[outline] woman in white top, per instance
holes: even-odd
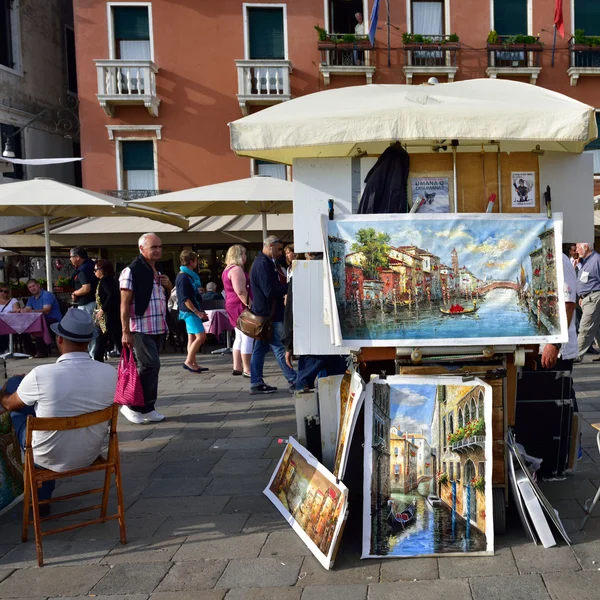
[[[0,283],[0,313],[20,312],[21,306],[20,302],[16,299],[11,297],[10,290],[7,283]],[[0,353],[5,352],[8,347],[9,339],[9,335],[2,335],[0,338]]]

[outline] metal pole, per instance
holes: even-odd
[[[267,238],[268,234],[267,221],[267,214],[266,212],[262,212],[262,231],[263,241]]]
[[[456,146],[452,145],[453,159],[453,178],[454,200],[454,212],[458,214],[458,197],[457,174],[457,158],[456,154],[457,150]]]
[[[557,27],[555,23],[554,28],[553,45],[552,50],[551,67],[553,68],[555,64],[555,53],[556,47]]]
[[[46,266],[47,288],[48,292],[52,292],[52,260],[51,256],[50,233],[50,216],[44,216],[44,238],[45,244]]]
[[[391,31],[390,26],[391,28],[390,21],[390,0],[386,0],[387,16],[387,66],[391,68]]]
[[[503,212],[502,204],[503,200],[502,193],[502,176],[501,159],[500,146],[498,143],[497,163],[497,167],[498,173],[497,177],[498,181],[498,206],[499,214]]]

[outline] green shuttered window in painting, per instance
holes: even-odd
[[[583,29],[587,35],[592,35],[596,36],[600,35],[600,0],[574,0],[575,29]]]
[[[600,137],[599,137],[585,147],[585,150],[600,150]],[[599,130],[600,132],[600,113],[596,112],[595,114],[596,118],[596,122]]]
[[[284,40],[284,33],[283,12],[283,8],[266,8],[248,7],[248,20],[250,59],[271,59],[280,60],[285,59]]]
[[[127,141],[122,143],[123,167],[123,171],[147,170],[149,171],[154,169],[153,141]]]
[[[527,0],[494,0],[494,30],[500,35],[515,35],[522,34],[524,35],[528,33],[527,18]]]
[[[120,40],[149,40],[149,12],[147,7],[134,7],[130,6],[120,7],[114,6],[113,11],[114,31],[115,39]]]

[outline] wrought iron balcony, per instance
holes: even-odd
[[[157,96],[155,78],[158,68],[151,60],[95,60],[97,70],[98,88],[97,98],[105,111],[110,117],[114,116],[115,106],[120,105],[142,105],[146,107],[151,116],[157,117],[160,101]]]
[[[476,435],[474,436],[466,437],[459,441],[455,442],[451,444],[451,450],[459,452],[468,450],[473,448],[473,446],[485,447],[485,435]]]
[[[414,36],[427,40],[426,42],[412,41],[403,43],[405,65],[403,69],[407,80],[407,84],[412,84],[413,75],[431,76],[440,75],[447,75],[448,81],[452,82],[458,69],[457,62],[458,53],[461,47],[459,42],[449,40],[452,36],[436,35]]]
[[[576,86],[580,76],[600,76],[600,46],[594,46],[575,43],[574,39],[570,40],[570,67],[567,72],[570,78],[570,86]]]
[[[157,195],[171,192],[173,190],[101,190],[102,194],[120,199],[126,201],[134,201],[155,196]]]
[[[365,76],[367,84],[372,84],[375,67],[371,65],[371,54],[373,47],[367,36],[357,36],[346,34],[338,34],[332,33],[327,35],[327,39],[318,41],[318,49],[322,55],[319,69],[323,76],[325,85],[330,85],[330,76],[334,74],[343,75],[352,75]]]
[[[541,69],[540,58],[543,51],[543,45],[539,42],[539,38],[531,36],[530,40],[536,40],[530,43],[517,43],[514,36],[498,36],[498,41],[494,43],[487,43],[488,61],[488,67],[485,73],[491,78],[496,78],[500,76],[528,76],[531,84],[535,85]]]
[[[238,76],[238,92],[237,96],[243,115],[248,115],[248,105],[272,105],[291,99],[290,76],[293,68],[290,60],[268,60],[235,60]]]

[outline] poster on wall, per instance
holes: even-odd
[[[512,207],[524,208],[535,207],[536,205],[535,182],[535,172],[511,172],[512,186]]]
[[[419,209],[415,212],[422,213],[448,213],[452,211],[453,201],[451,197],[453,193],[450,183],[453,173],[441,175],[429,174],[414,174],[409,177],[409,186],[411,197],[411,207],[416,203],[420,204]]]
[[[7,510],[17,501],[18,501],[23,493],[23,467],[21,461],[21,451],[11,422],[10,414],[0,405],[0,514]]]
[[[478,379],[465,383],[458,377],[436,377],[395,376],[369,382],[365,396],[365,425],[363,539],[362,558],[384,557],[389,558],[449,555],[484,555],[493,553],[494,545],[492,491],[492,395],[490,386]]]
[[[333,564],[339,541],[347,515],[348,504],[347,500],[348,490],[344,484],[336,481],[335,477],[317,461],[315,457],[291,437],[264,493],[272,502],[317,559],[326,569],[330,569]]]
[[[325,245],[329,267],[325,274],[330,306],[332,344],[350,347],[428,345],[432,346],[564,342],[568,339],[564,301],[562,261],[555,258],[561,255],[562,233],[562,215],[556,212],[552,219],[536,214],[361,215],[342,216],[326,223],[328,237]]]

